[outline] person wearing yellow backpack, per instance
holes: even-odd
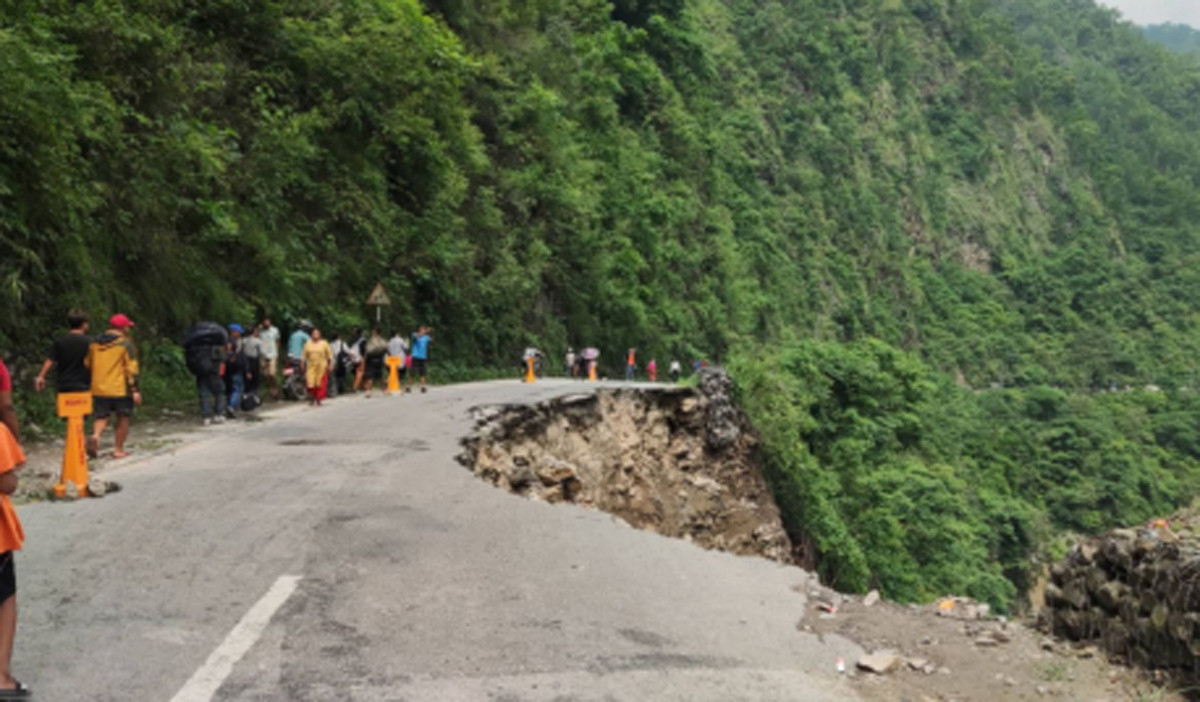
[[[25,457],[19,442],[19,423],[13,403],[11,377],[4,362],[0,359],[0,700],[25,699],[31,696],[31,691],[11,675],[11,666],[17,619],[15,566],[13,562],[14,552],[22,548],[24,534],[9,496],[16,491],[18,484],[17,470],[25,463]]]

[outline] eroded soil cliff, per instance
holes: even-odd
[[[550,502],[570,502],[610,512],[638,528],[689,540],[707,548],[792,562],[792,549],[775,504],[756,460],[757,439],[730,397],[731,382],[725,374],[715,371],[704,373],[699,388],[607,389],[555,399],[542,404],[476,408],[477,430],[467,441],[462,460],[478,477],[517,494]]]

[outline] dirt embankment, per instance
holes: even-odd
[[[688,540],[707,548],[792,562],[792,549],[772,496],[756,462],[757,439],[730,397],[731,381],[723,372],[705,372],[699,388],[614,389],[561,398],[534,405],[476,408],[477,430],[467,442],[462,461],[480,478],[518,494],[551,502],[572,502],[613,513],[635,527]]]

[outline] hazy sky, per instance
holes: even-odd
[[[1200,29],[1200,0],[1098,0],[1103,4],[1118,8],[1127,19],[1139,24],[1154,24],[1166,22],[1172,22],[1188,24]]]

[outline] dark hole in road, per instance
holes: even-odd
[[[278,442],[280,446],[303,446],[324,445],[328,443],[327,441],[318,439],[289,439]]]

